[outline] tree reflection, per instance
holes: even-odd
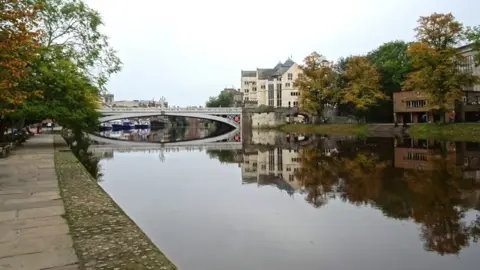
[[[470,242],[478,240],[480,225],[480,216],[473,222],[465,221],[466,212],[478,208],[478,198],[475,192],[479,190],[479,184],[473,180],[464,178],[462,168],[456,165],[455,158],[455,153],[448,153],[443,146],[438,153],[433,150],[428,151],[428,159],[420,161],[424,164],[420,169],[403,169],[394,167],[392,143],[387,142],[381,145],[375,145],[362,141],[339,145],[337,151],[332,153],[321,146],[305,148],[300,151],[300,168],[296,175],[303,184],[306,191],[305,199],[315,207],[320,207],[328,202],[332,198],[338,198],[356,205],[369,205],[377,208],[389,217],[399,219],[411,219],[415,222],[421,224],[421,236],[425,249],[443,254],[458,254],[461,249],[468,246]],[[476,199],[471,199],[472,193]]]

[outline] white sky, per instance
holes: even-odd
[[[177,0],[173,1],[155,0],[85,0],[90,6],[100,12],[106,25],[103,30],[110,38],[111,45],[115,48],[124,64],[123,70],[111,78],[108,88],[116,100],[131,99],[157,99],[164,95],[172,106],[203,105],[209,96],[217,95],[224,87],[240,87],[240,71],[259,67],[268,68],[292,55],[294,61],[300,63],[304,57],[313,51],[323,54],[331,61],[343,56],[363,54],[386,42],[398,39],[412,40],[414,36],[413,29],[419,16],[424,16],[436,12],[451,12],[466,25],[480,25],[480,1],[476,0],[295,0],[288,1],[280,0]]]

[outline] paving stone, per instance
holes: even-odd
[[[46,191],[36,192],[32,193],[32,196],[52,196],[59,195],[59,192],[55,190],[56,191]]]
[[[7,229],[18,229],[16,230],[31,228],[46,226],[58,225],[63,224],[67,224],[65,219],[60,216],[52,216],[48,217],[34,218],[16,220],[0,223],[0,229],[4,228]]]
[[[17,239],[17,231],[13,229],[9,228],[0,228],[0,243],[13,241]],[[0,255],[1,257],[1,253]]]
[[[57,225],[46,226],[30,228],[23,229],[18,231],[19,238],[22,239],[35,238],[56,235],[68,234],[69,230],[68,225],[66,224],[61,224]]]
[[[57,267],[45,269],[46,270],[75,270],[79,269],[79,267],[76,263],[75,265],[71,265],[67,266]]]
[[[57,195],[49,196],[41,196],[25,198],[9,199],[5,200],[3,204],[5,205],[18,204],[31,203],[47,201],[56,200],[61,198],[59,197],[61,196]]]
[[[13,220],[15,220],[16,216],[16,211],[2,211],[4,212],[0,212],[0,222],[8,221]]]
[[[0,207],[0,211],[23,210],[24,210],[36,208],[43,208],[57,206],[62,206],[64,202],[60,199],[56,199],[58,200],[54,200],[35,202],[29,203],[17,204],[1,205]]]
[[[52,250],[63,248],[71,248],[73,244],[70,236],[66,234],[62,234],[58,235],[54,235],[38,238],[33,238],[19,239],[3,243],[0,243],[0,258],[35,253]]]
[[[47,269],[49,268],[66,266],[77,263],[77,258],[75,252],[71,247],[67,249],[62,249],[49,251],[23,255],[8,257],[0,259],[0,269],[25,270],[34,270]]]
[[[23,192],[23,190],[19,189],[3,189],[1,190],[0,191],[0,195],[4,195],[17,194],[22,194]]]
[[[49,207],[37,208],[28,209],[24,209],[19,211],[18,216],[19,219],[28,218],[46,217],[49,216],[63,215],[64,213],[64,207],[62,206],[53,206]]]

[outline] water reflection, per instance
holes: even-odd
[[[184,117],[170,117],[161,125],[152,124],[152,128],[140,129],[117,129],[103,130],[99,132],[100,136],[116,140],[135,141],[159,143],[195,140],[206,138],[213,137],[227,133],[233,129],[229,125],[218,123],[208,120]],[[142,121],[141,117],[138,121]]]
[[[480,144],[473,143],[415,140],[408,138],[365,138],[330,137],[284,134],[269,131],[256,133],[244,143],[241,150],[207,150],[208,159],[218,160],[217,164],[208,163],[198,152],[168,152],[160,168],[142,167],[143,163],[149,164],[148,153],[118,153],[109,161],[102,161],[107,182],[102,185],[155,241],[183,269],[294,269],[321,269],[321,265],[343,269],[474,269],[479,261],[476,255],[480,250],[477,243],[480,233]],[[204,234],[210,241],[226,243],[198,250]],[[307,247],[295,240],[285,242],[284,238],[300,239],[306,232],[312,244]],[[217,256],[224,256],[228,262],[203,260],[214,249]],[[357,217],[355,224],[339,225],[337,219],[346,216]],[[279,219],[280,223],[265,227],[262,221],[265,215],[272,219]],[[269,192],[271,187],[292,198],[290,202]],[[316,242],[328,250],[329,245],[340,249],[325,254],[315,246]],[[451,260],[440,259],[448,256],[431,256],[425,254],[454,255],[460,256],[462,249],[465,255]],[[127,170],[124,166],[142,158],[136,164],[138,171]],[[384,215],[382,220],[361,209],[379,211]],[[155,210],[144,210],[153,200],[159,196]],[[130,181],[134,174],[143,175],[136,186]],[[296,206],[299,197],[310,210]],[[416,241],[405,242],[411,232],[416,235]],[[131,198],[136,188],[144,198]],[[283,223],[303,224],[298,230]],[[312,230],[308,225],[324,227],[324,231]],[[367,248],[352,252],[353,244]],[[405,265],[389,265],[400,258]],[[340,259],[344,251],[351,259],[344,261]],[[184,239],[187,229],[196,234]],[[260,193],[249,188],[256,186],[264,192]],[[263,253],[267,258],[258,258],[257,253]],[[392,252],[378,257],[386,249]],[[423,255],[416,247],[428,251]]]

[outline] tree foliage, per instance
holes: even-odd
[[[411,90],[423,92],[428,98],[429,105],[444,113],[447,107],[453,106],[454,102],[462,98],[463,94],[463,87],[471,85],[479,79],[471,73],[460,68],[465,62],[465,58],[457,48],[458,45],[465,41],[465,32],[462,24],[455,20],[452,14],[438,14],[436,13],[419,19],[419,26],[415,29],[417,33],[417,42],[410,44],[407,54],[411,57],[414,70],[407,75],[403,90]]]
[[[65,57],[72,59],[77,65],[101,91],[105,91],[105,85],[110,75],[121,70],[121,61],[116,55],[115,51],[109,44],[108,37],[100,32],[100,28],[103,24],[100,14],[97,11],[90,8],[82,0],[36,0],[43,4],[40,11],[43,21],[42,27],[45,34],[43,38],[44,52],[43,59],[49,62],[52,52],[62,52]]]
[[[216,97],[210,97],[208,101],[206,103],[206,107],[230,107],[234,105],[234,97],[233,93],[227,91],[223,91]]]
[[[302,75],[297,78],[294,83],[294,87],[298,88],[300,93],[300,108],[306,112],[310,113],[316,116],[321,116],[324,108],[328,104],[333,105],[337,103],[339,96],[339,91],[338,82],[339,78],[338,74],[334,69],[333,65],[326,61],[324,56],[321,55],[316,52],[314,52],[304,59],[304,64],[299,67],[302,71]]]
[[[100,102],[100,97],[110,74],[120,71],[121,63],[108,43],[107,37],[99,31],[102,21],[98,12],[90,8],[82,0],[28,0],[24,1],[0,0],[1,31],[0,64],[1,82],[0,110],[10,109],[5,118],[16,120],[21,124],[26,117],[28,122],[51,118],[64,127],[72,129],[76,137],[81,138],[84,132],[98,129],[98,116],[96,109]],[[7,95],[6,90],[17,95]],[[10,108],[15,108],[14,113]]]
[[[367,57],[369,61],[377,70],[380,75],[380,90],[386,95],[391,98],[393,93],[401,90],[401,86],[405,78],[406,74],[412,70],[411,60],[407,52],[409,44],[403,41],[394,41],[385,43],[376,49],[368,53]]]
[[[39,19],[37,15],[38,6],[21,1],[9,0],[0,0],[0,116],[10,112],[14,111],[15,107],[23,102],[31,95],[35,93],[35,89],[25,89],[18,86],[19,82],[25,77],[31,75],[30,65],[37,57],[38,45],[38,39],[41,33],[37,27]]]
[[[53,61],[37,61],[32,67],[37,76],[23,82],[24,88],[42,89],[42,96],[31,97],[26,103],[19,105],[17,111],[11,116],[16,118],[25,117],[28,119],[41,120],[48,118],[53,120],[65,128],[75,129],[85,131],[94,131],[98,126],[98,121],[99,115],[96,111],[100,102],[99,90],[89,79],[70,59],[59,56]]]
[[[346,68],[344,75],[347,81],[347,85],[341,102],[347,103],[351,103],[360,115],[364,114],[370,107],[378,102],[378,100],[385,99],[385,95],[380,90],[380,76],[373,65],[369,63],[366,57],[362,56],[352,56],[346,64]]]
[[[475,65],[478,66],[480,65],[480,26],[475,26],[473,27],[467,27],[466,34],[466,36],[474,51],[476,51],[475,58]]]

